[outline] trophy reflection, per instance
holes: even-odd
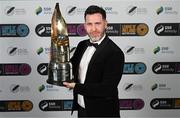
[[[59,3],[56,3],[55,9],[51,20],[51,42],[50,57],[50,61],[48,69],[48,76],[47,83],[60,86],[63,86],[63,82],[70,82],[72,79],[72,65],[70,62],[70,54],[69,41],[67,29],[67,26],[64,19],[61,14],[59,7]]]

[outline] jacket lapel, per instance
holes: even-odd
[[[98,58],[98,56],[103,50],[107,44],[109,39],[107,36],[105,38],[97,48],[92,57],[89,63],[89,65],[87,71],[87,75],[88,73],[88,72],[91,68],[96,58]]]
[[[81,50],[78,51],[78,54],[75,67],[73,68],[77,68],[74,70],[76,70],[74,74],[75,78],[76,78],[75,81],[76,82],[80,81],[78,79],[78,72],[80,64],[80,62],[84,53],[87,48],[87,46],[86,42],[87,42],[86,40],[82,46],[81,45]]]

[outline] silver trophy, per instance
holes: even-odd
[[[70,82],[72,79],[72,65],[70,61],[70,55],[69,40],[68,35],[66,22],[65,21],[61,14],[59,7],[59,3],[56,3],[55,9],[52,17],[51,24],[51,37],[50,62],[48,68],[48,76],[47,83],[55,85],[63,86],[63,82]]]

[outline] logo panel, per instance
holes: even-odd
[[[140,62],[128,62],[124,64],[123,74],[143,74],[146,70],[146,65],[144,63]]]
[[[29,29],[27,25],[23,24],[0,24],[0,37],[26,37],[29,33]]]
[[[31,101],[27,100],[8,100],[6,101],[0,101],[0,112],[27,112],[31,111],[33,107],[33,103]]]
[[[0,76],[22,76],[30,74],[31,70],[31,69],[30,65],[29,65],[25,63],[13,63],[15,64],[11,63],[13,64],[0,64]]]

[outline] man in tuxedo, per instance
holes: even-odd
[[[71,57],[71,62],[73,66],[74,82],[69,83],[64,81],[64,86],[73,90],[74,99],[73,100],[73,106],[72,110],[78,110],[78,117],[120,117],[119,104],[118,89],[118,85],[120,81],[123,72],[124,58],[124,54],[120,48],[109,38],[105,32],[107,27],[106,14],[104,9],[95,5],[90,5],[86,10],[84,16],[85,21],[84,26],[87,33],[90,39],[82,41],[78,44],[77,48],[72,58]]]

